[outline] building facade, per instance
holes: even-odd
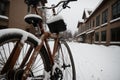
[[[84,22],[79,22],[77,28],[78,26],[78,30],[79,34],[78,33],[77,38],[82,38],[83,40],[83,42],[90,43],[100,44],[109,45],[113,44],[118,45],[120,45],[120,0],[102,0],[100,3],[92,13],[90,13],[89,17],[83,17],[84,18]],[[85,16],[85,14],[83,15]]]
[[[34,33],[34,28],[27,24],[24,20],[25,15],[29,14],[27,12],[27,6],[24,1],[25,0],[0,0],[0,29],[9,28],[18,28],[29,31],[30,32]],[[45,0],[41,0],[41,5],[46,5],[44,4],[48,2]],[[38,9],[40,10],[38,11],[42,14],[39,16],[43,16],[43,10]]]
[[[8,22],[9,8],[9,1],[7,0],[0,0],[0,29],[7,28],[8,26]]]

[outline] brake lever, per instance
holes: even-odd
[[[65,6],[70,9],[72,7],[69,6]]]
[[[64,10],[66,7],[70,8],[70,7],[66,5],[68,5],[69,1],[65,2],[64,2],[62,7],[63,7]]]

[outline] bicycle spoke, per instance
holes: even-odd
[[[11,53],[10,44],[9,42],[8,45],[9,55]]]
[[[40,64],[38,63],[43,59],[41,58],[40,57],[38,61],[36,58],[36,61],[33,66],[32,69],[36,67],[38,65],[36,64]],[[38,55],[38,57],[39,57],[39,56]]]
[[[0,65],[3,65],[6,64],[1,61],[3,60],[0,60]]]
[[[6,47],[2,46],[4,53],[4,58],[6,62],[7,59],[7,55],[6,57],[7,52],[5,52],[5,48],[8,48],[5,46]],[[8,51],[9,51],[9,50],[8,49]]]
[[[38,68],[41,68],[39,67],[43,65],[43,63],[39,64],[39,65],[34,67],[32,70],[34,70]]]
[[[45,69],[43,68],[36,71],[33,71],[34,74],[43,70]]]
[[[4,56],[3,58],[4,51],[3,54],[0,50],[0,57],[1,55],[0,59],[1,58],[3,59],[1,60],[4,64],[5,63]]]
[[[68,76],[72,78],[72,76],[71,72],[67,69],[66,68],[66,73],[71,76]]]

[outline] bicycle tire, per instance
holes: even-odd
[[[5,78],[7,77],[8,78],[11,76],[15,78],[14,79],[15,80],[21,80],[16,78],[16,77],[21,76],[22,72],[23,73],[25,67],[26,67],[27,62],[26,60],[26,64],[23,65],[22,69],[17,69],[20,67],[20,63],[21,63],[23,58],[25,54],[25,53],[27,53],[29,48],[30,48],[31,45],[33,50],[34,50],[34,49],[39,43],[39,39],[38,39],[33,35],[32,34],[22,30],[18,29],[2,29],[4,30],[0,30],[0,76],[3,75],[5,75],[4,79]],[[38,58],[36,59],[40,61],[36,61],[35,62],[31,70],[30,78],[31,77],[36,77],[40,76],[39,77],[44,75],[44,71],[48,71],[46,72],[50,71],[51,66],[50,63],[49,57],[46,50],[44,46],[43,46],[39,53],[39,57],[36,57]],[[19,40],[23,39],[23,35],[25,37],[27,37],[21,50],[21,52],[18,61],[16,61],[16,64],[14,66],[14,76],[13,75],[9,74],[8,76],[8,72],[12,70],[10,70],[8,69],[5,73],[1,73],[2,69],[7,61],[7,60],[11,54],[10,54],[13,49],[15,44],[17,44],[17,41],[21,41]],[[38,69],[36,71],[32,71],[36,68],[39,67],[39,70]],[[36,73],[34,73],[38,71],[40,70],[42,72]],[[14,80],[13,79],[13,78],[10,79]],[[41,70],[40,68],[41,65]],[[23,52],[24,54],[22,54]]]
[[[55,60],[57,64],[61,65],[59,66],[61,67],[59,67],[62,72],[62,75],[61,76],[62,76],[60,80],[76,80],[76,72],[73,58],[70,48],[66,41],[62,40],[61,40],[59,45],[59,49],[58,52],[59,52],[57,56],[56,54],[56,58],[54,58],[58,60]],[[59,61],[58,59],[59,57]],[[58,75],[60,76],[60,74]]]

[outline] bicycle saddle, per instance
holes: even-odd
[[[42,17],[36,14],[27,14],[24,18],[25,22],[27,22],[29,24],[33,24],[35,28],[39,22],[42,22]]]

